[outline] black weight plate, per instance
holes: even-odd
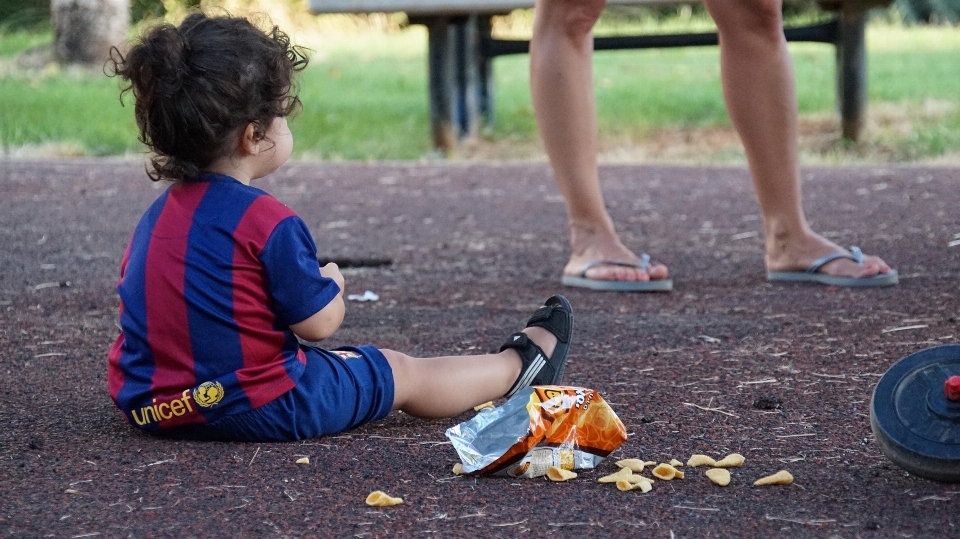
[[[946,345],[926,349],[907,356],[894,365],[882,376],[873,393],[870,417],[872,430],[882,452],[895,463],[913,474],[930,479],[947,482],[960,482],[960,404],[947,400],[944,390],[945,381],[951,376],[960,374],[960,345]]]

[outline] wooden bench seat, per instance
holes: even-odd
[[[430,122],[434,146],[449,155],[455,152],[460,142],[477,135],[480,124],[492,125],[494,120],[492,60],[500,55],[528,53],[530,41],[494,39],[491,33],[491,17],[518,9],[533,8],[534,0],[309,0],[309,8],[314,14],[401,12],[406,13],[411,24],[424,24],[428,30],[428,62]],[[837,102],[844,137],[857,140],[864,122],[866,97],[866,65],[864,35],[867,11],[871,8],[889,6],[893,0],[820,0],[819,5],[834,15],[830,21],[818,24],[785,29],[786,40],[829,43],[835,46]],[[677,47],[718,45],[717,33],[696,33],[607,37],[597,37],[594,41],[595,50]],[[608,0],[607,5],[650,5],[691,4],[682,0]]]

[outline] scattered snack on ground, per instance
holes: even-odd
[[[632,476],[633,476],[633,471],[628,468],[621,468],[618,472],[599,478],[597,482],[604,483],[614,483],[621,479],[625,480]]]
[[[730,474],[728,470],[723,468],[711,468],[705,472],[705,475],[714,483],[720,486],[727,486],[730,482]]]
[[[568,470],[555,466],[549,466],[546,471],[546,475],[549,480],[557,482],[561,482],[576,478],[578,474],[570,470]]]
[[[696,467],[704,465],[714,467],[718,464],[714,459],[706,455],[698,454],[694,454],[687,461],[686,465],[692,467]]]
[[[366,499],[366,504],[371,506],[384,507],[393,506],[402,503],[403,499],[399,497],[393,497],[381,491],[377,490],[370,493]]]
[[[452,473],[456,475],[461,475],[465,474],[465,472],[462,463],[458,462],[459,463],[455,463],[452,469]]]
[[[683,466],[682,462],[676,459],[670,459],[672,460],[668,463],[675,468],[680,467],[678,466]]]
[[[640,459],[621,459],[615,463],[618,467],[623,468],[628,468],[635,473],[639,473],[643,471],[644,467],[644,462]]]
[[[738,467],[742,466],[745,460],[743,456],[737,453],[733,453],[728,455],[719,461],[715,462],[715,467],[724,468],[734,467]]]
[[[642,476],[634,474],[627,476],[617,481],[624,480],[632,484],[636,484],[646,479]]]
[[[639,487],[639,482],[633,483],[627,480],[618,480],[616,483],[616,487],[621,491],[629,491],[641,488]]]
[[[296,464],[305,465],[311,464],[310,463],[309,457],[303,457],[296,460]]]
[[[651,472],[657,478],[664,480],[671,480],[678,476],[679,473],[679,478],[682,478],[682,474],[672,466],[669,464],[661,463],[654,468]]]
[[[793,481],[793,476],[785,470],[781,470],[775,474],[761,478],[754,482],[754,486],[781,485],[790,485]]]
[[[654,461],[645,461],[644,464],[646,466],[655,466],[657,463]]]
[[[492,401],[488,401],[488,402],[478,405],[474,407],[474,410],[478,412],[482,410],[490,408],[494,408],[494,405]]]
[[[651,481],[643,477],[634,475],[625,480],[621,479],[616,482],[617,488],[622,491],[640,490],[645,493],[653,489]]]

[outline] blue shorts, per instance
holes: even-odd
[[[384,417],[391,411],[394,398],[394,381],[391,367],[382,353],[373,346],[339,348],[331,351],[310,347],[305,348],[307,359],[306,367],[296,387],[267,404],[251,411],[227,416],[208,424],[183,426],[156,433],[180,439],[248,442],[278,442],[305,439],[342,432]]]

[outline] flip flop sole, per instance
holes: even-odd
[[[563,285],[573,287],[583,288],[600,291],[641,292],[671,291],[673,287],[671,279],[661,279],[646,281],[623,281],[590,279],[582,277],[572,276],[563,276],[561,281]]]
[[[767,272],[768,281],[816,283],[831,286],[868,288],[892,286],[898,284],[898,273],[895,269],[887,273],[868,278],[840,277],[817,273],[797,272]]]

